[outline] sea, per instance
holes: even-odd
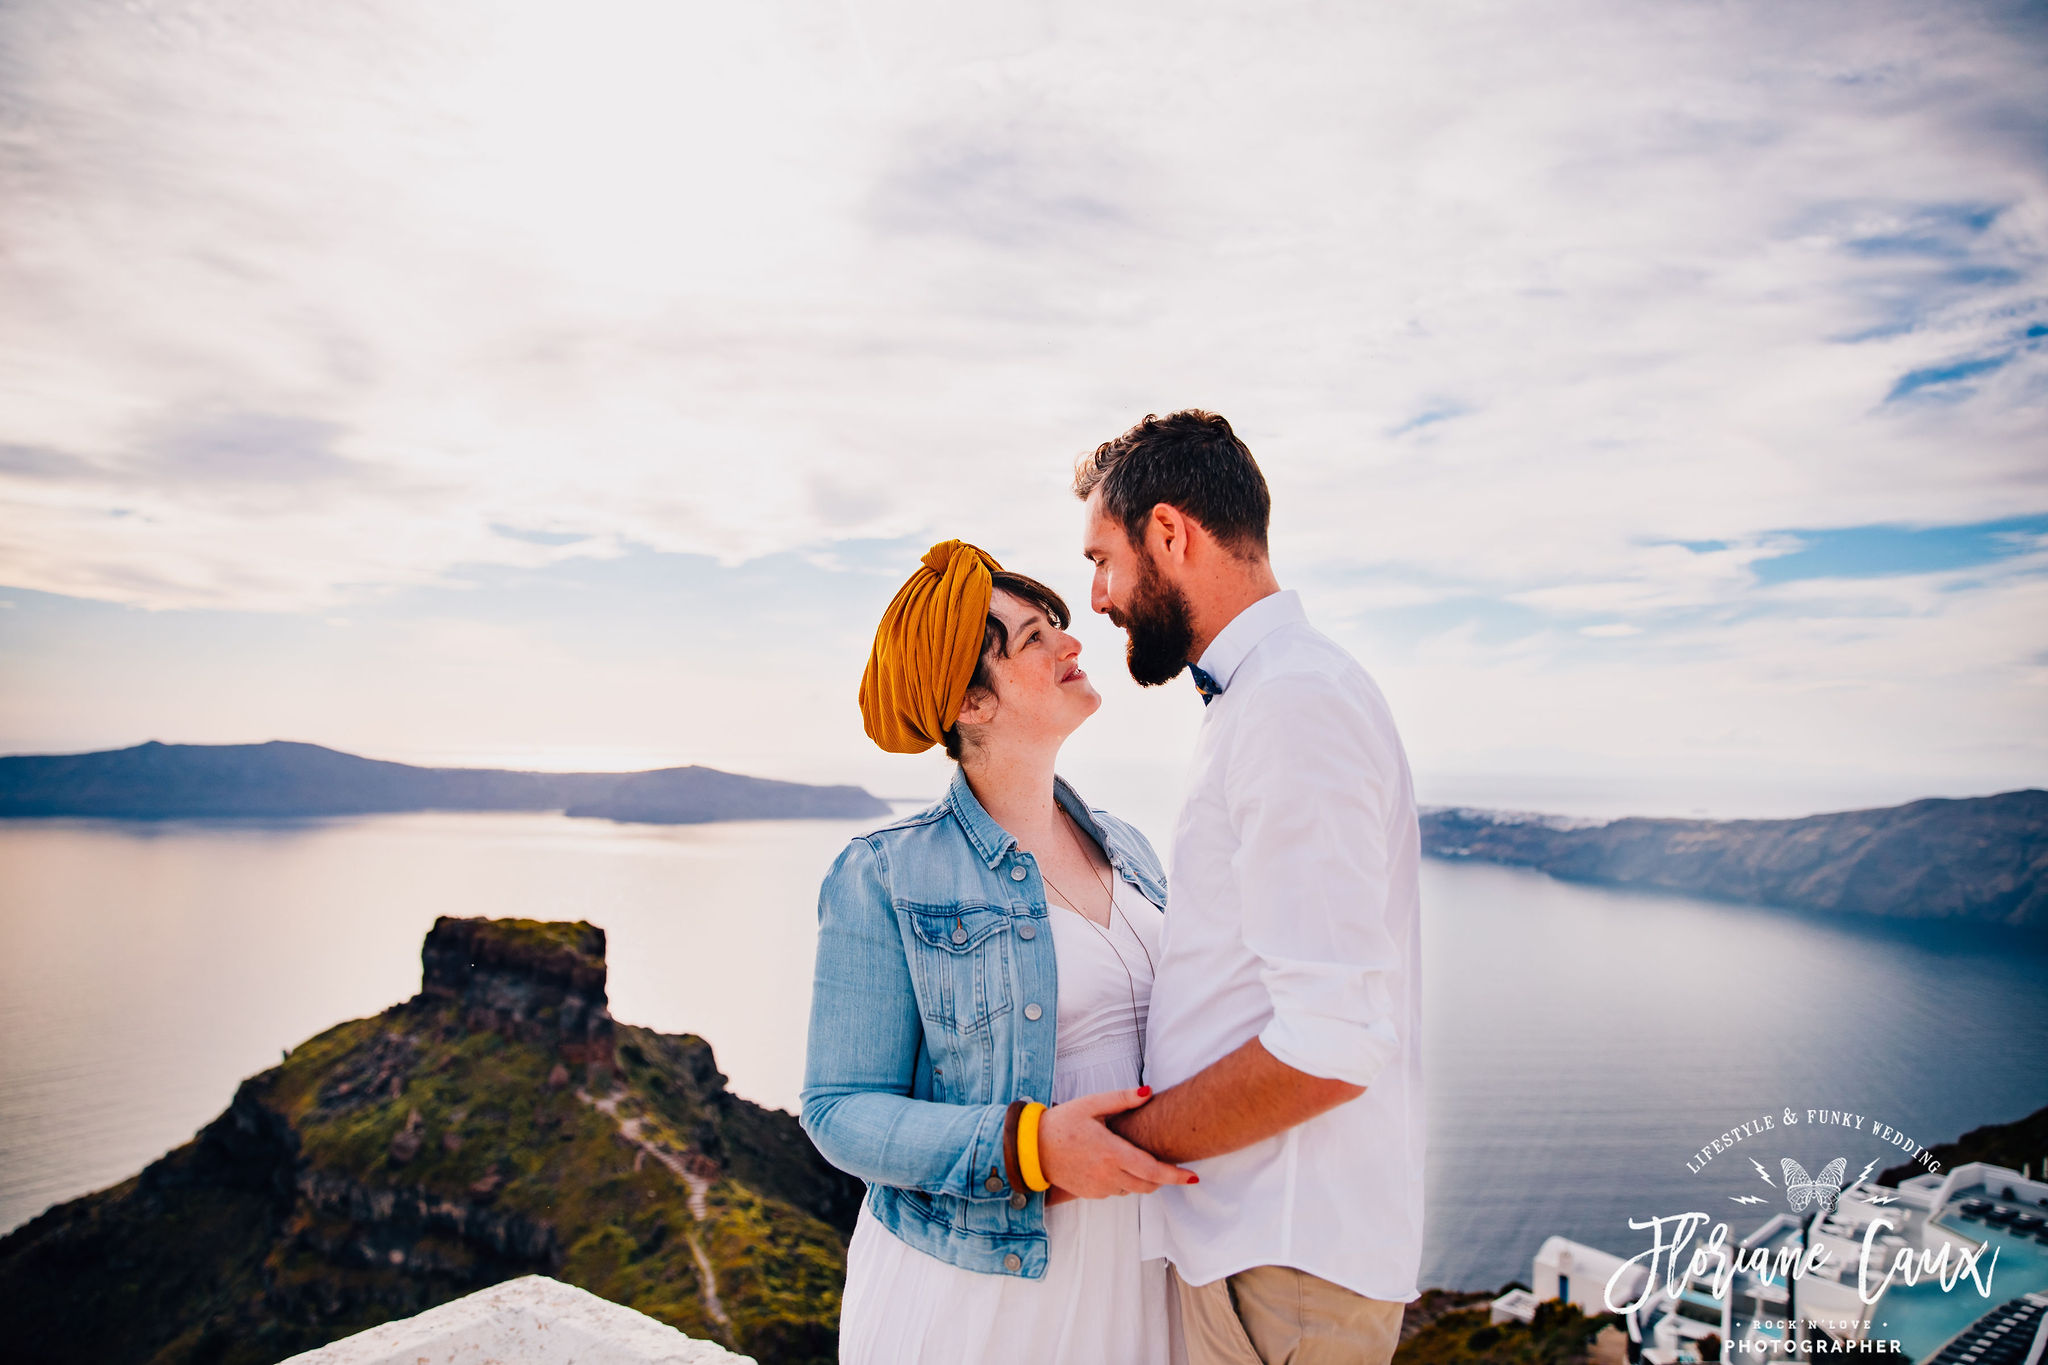
[[[819,877],[848,839],[876,821],[808,820],[651,827],[528,813],[419,813],[338,819],[126,822],[62,819],[0,821],[0,1228],[14,1228],[50,1205],[122,1180],[220,1114],[239,1082],[335,1022],[371,1014],[418,991],[421,939],[440,915],[587,919],[607,932],[610,1009],[620,1021],[707,1038],[735,1094],[793,1111],[801,1083]],[[1424,1286],[1477,1291],[1529,1279],[1531,1258],[1553,1233],[1630,1256],[1650,1245],[1630,1221],[1699,1210],[1743,1233],[1782,1206],[1782,1159],[1813,1171],[1843,1155],[1849,1176],[1898,1164],[1977,1125],[2016,1119],[2048,1103],[2048,940],[2000,928],[1820,915],[1562,882],[1525,869],[1424,861],[1424,1055],[1429,1135]],[[1159,839],[1162,812],[1140,822]]]

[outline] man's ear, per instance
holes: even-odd
[[[1179,564],[1184,563],[1189,547],[1190,529],[1193,523],[1178,508],[1164,502],[1153,505],[1146,527],[1146,547],[1172,563]]]

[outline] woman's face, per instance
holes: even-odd
[[[1008,632],[1008,655],[995,654],[988,659],[988,672],[994,683],[994,696],[971,691],[958,717],[958,724],[988,726],[978,740],[1060,742],[1098,708],[1102,700],[1078,662],[1081,646],[1076,638],[1055,626],[1036,605],[998,588],[993,594],[989,612],[1000,620]]]

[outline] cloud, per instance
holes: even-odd
[[[340,429],[333,423],[287,415],[235,412],[193,418],[152,436],[143,465],[146,471],[176,485],[266,483],[313,486],[360,475],[363,467],[336,454],[332,448]]]
[[[1054,142],[1032,129],[1004,128],[970,138],[948,129],[925,130],[900,140],[896,150],[899,162],[885,170],[875,190],[871,219],[882,232],[905,237],[952,235],[975,246],[1002,252],[1059,252],[1131,228],[1134,214],[1122,201],[1129,190],[1111,159],[1103,155],[1101,135]]]
[[[1805,5],[1337,8],[1015,6],[984,15],[936,5],[677,7],[624,0],[333,6],[27,0],[0,9],[0,294],[0,584],[154,608],[330,613],[505,571],[666,554],[737,567],[782,555],[865,565],[862,548],[968,535],[1032,569],[1077,563],[1069,460],[1143,414],[1197,403],[1228,413],[1269,474],[1281,571],[1389,639],[1587,651],[1625,673],[1689,630],[1775,648],[1788,638],[1728,622],[1838,609],[1867,630],[1869,597],[1789,582],[1870,529],[1966,529],[2048,511],[2048,194],[2039,130],[2048,120],[2044,25],[1994,4],[1931,10],[1899,0]],[[2019,592],[1998,575],[1946,580],[1950,594]],[[2037,651],[2038,627],[1995,647]]]
[[[98,477],[101,472],[88,462],[61,451],[22,444],[0,444],[0,474],[12,479],[26,481],[84,480]]]

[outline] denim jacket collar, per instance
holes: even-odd
[[[1018,841],[988,814],[973,792],[962,767],[956,765],[945,800],[963,828],[976,852],[990,868],[995,868]],[[1121,865],[1121,858],[1104,831],[1095,820],[1087,804],[1065,779],[1054,775],[1054,797],[1097,842],[1116,865]]]

